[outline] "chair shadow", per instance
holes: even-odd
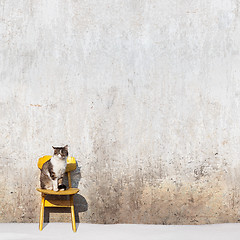
[[[78,229],[80,221],[79,214],[88,210],[88,204],[86,200],[83,196],[79,194],[75,194],[74,197],[74,208],[76,225],[76,229]],[[43,229],[48,225],[51,213],[67,213],[71,214],[71,210],[70,208],[56,207],[45,207],[44,212],[44,218]],[[71,172],[71,176],[72,186],[74,188],[78,188],[79,183],[81,179],[81,168],[79,167],[77,161],[76,163],[77,165],[75,170]],[[69,200],[69,196],[61,196],[47,195],[46,198],[47,200],[51,199],[60,200]],[[68,185],[67,176],[64,176],[63,182],[67,187]]]

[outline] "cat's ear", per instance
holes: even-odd
[[[68,149],[68,145],[65,145],[64,147],[67,151]]]
[[[56,147],[52,146],[53,149],[56,149],[54,148]]]

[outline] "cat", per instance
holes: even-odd
[[[63,177],[66,169],[68,153],[68,145],[67,145],[63,147],[54,147],[52,146],[54,150],[54,154],[52,158],[43,164],[41,171],[40,180],[40,184],[42,189],[44,189],[56,191],[61,191],[66,190],[66,186],[64,185],[63,184]]]

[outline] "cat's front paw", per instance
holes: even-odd
[[[53,188],[53,191],[58,192],[60,190],[57,188]]]

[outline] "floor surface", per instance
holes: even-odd
[[[177,225],[138,225],[126,224],[108,225],[86,224],[82,223],[77,225],[77,232],[73,234],[71,227],[71,223],[49,223],[44,225],[44,229],[41,231],[38,230],[38,224],[34,223],[31,224],[27,223],[20,224],[14,223],[0,223],[0,240],[36,240],[55,239],[62,240],[60,239],[70,240],[74,239],[91,240],[145,240],[219,240],[240,240],[240,224],[227,224],[205,225],[183,225],[185,226]]]

